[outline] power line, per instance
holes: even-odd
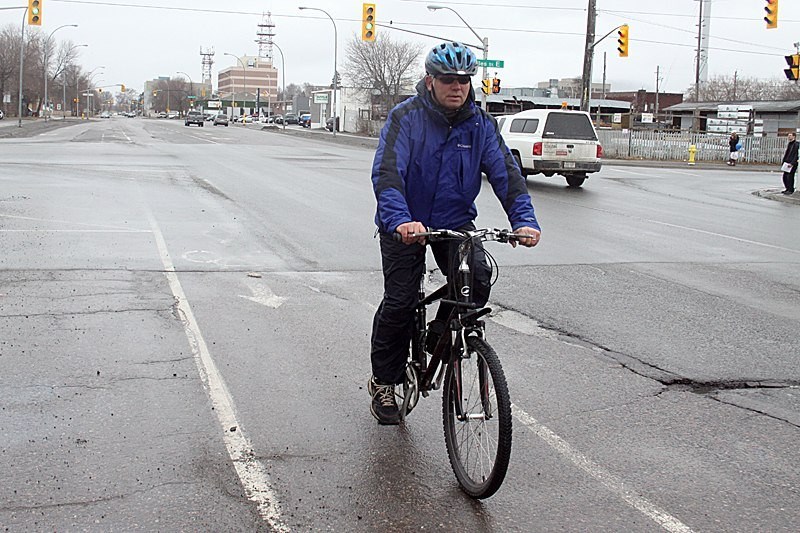
[[[262,12],[234,10],[181,7],[96,0],[49,0],[61,3],[105,6],[201,13],[262,16]],[[476,29],[486,31],[550,35],[558,35],[582,37],[586,34],[582,32],[572,32],[541,30],[523,29],[504,27],[499,28],[493,27],[476,26]],[[586,8],[574,8],[566,7],[560,8],[540,6],[523,6],[508,4],[499,4],[492,7],[540,9],[554,9],[576,11],[586,11]],[[631,42],[638,42],[671,46],[688,47],[695,46],[681,43],[640,39],[631,39]],[[404,25],[443,28],[459,29],[463,26],[456,25],[421,23],[407,23],[397,22]],[[749,54],[777,56],[784,54],[772,54],[744,50],[715,47],[709,47],[709,50],[732,51]],[[651,14],[661,16],[669,15],[664,13],[640,12],[625,12],[609,10],[598,10],[605,13],[614,14]],[[276,17],[307,19],[319,18],[314,16],[278,14],[272,13]],[[485,7],[485,3],[469,2],[444,2],[445,4],[472,5]],[[426,3],[431,0],[400,0],[405,2]],[[359,22],[360,19],[339,18],[339,20]],[[736,40],[716,37],[714,38],[719,39],[742,43]],[[667,26],[663,26],[678,31],[689,31]],[[638,21],[659,26],[658,24],[640,20]],[[758,46],[765,47],[756,43],[743,43]],[[388,23],[394,24],[395,20]]]

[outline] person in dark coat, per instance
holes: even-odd
[[[783,183],[786,189],[781,193],[788,195],[793,194],[795,190],[794,186],[795,176],[798,166],[798,143],[796,140],[796,135],[793,133],[788,133],[788,140],[789,140],[782,162],[792,165],[791,171],[787,172],[783,172]]]
[[[730,155],[727,164],[734,167],[738,158],[738,150],[739,138],[738,133],[734,132],[730,134],[729,143],[729,149]]]

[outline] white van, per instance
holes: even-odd
[[[597,135],[588,113],[579,111],[540,109],[535,109],[497,118],[499,129],[507,145],[514,156],[524,176],[535,174],[544,174],[547,178],[557,174],[564,176],[569,187],[581,187],[589,173],[598,172],[601,168],[602,148],[598,141]]]

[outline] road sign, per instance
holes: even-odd
[[[492,68],[504,68],[504,60],[482,59],[477,59],[478,66]]]
[[[314,93],[313,96],[313,103],[318,104],[327,104],[328,102],[328,93]]]

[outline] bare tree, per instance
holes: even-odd
[[[346,57],[342,73],[353,87],[376,97],[381,104],[383,115],[412,91],[418,77],[417,67],[424,44],[394,41],[387,32],[381,32],[374,42],[362,41],[356,34],[346,45]]]
[[[699,96],[699,101],[719,101],[726,102],[749,101],[772,101],[779,100],[800,99],[800,87],[796,84],[787,80],[773,79],[760,79],[752,77],[730,76],[715,76],[700,85]],[[686,101],[695,101],[695,87],[693,84],[686,92]]]

